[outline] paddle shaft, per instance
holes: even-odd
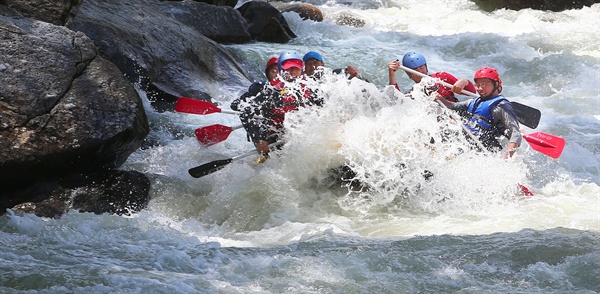
[[[401,69],[407,72],[418,75],[422,77],[426,77],[428,76],[422,73],[406,67],[400,64],[399,67]],[[463,89],[462,92],[462,93],[476,98],[476,97],[480,97],[478,95],[469,91]],[[454,86],[442,80],[440,80],[440,83],[445,86],[448,87],[452,88]]]
[[[458,117],[452,112],[450,112],[450,116],[459,123],[462,128],[467,134],[477,145],[483,152],[488,151],[485,147],[465,125],[461,123],[462,119]],[[426,77],[428,76],[412,69],[406,67],[402,65],[399,65],[399,68],[411,73],[418,75],[422,77]],[[444,108],[449,110],[447,106],[441,101],[437,100],[438,104]],[[470,95],[477,97],[477,95],[468,91],[464,90],[462,91]],[[444,86],[451,87],[453,86],[443,81],[440,82],[444,85]]]

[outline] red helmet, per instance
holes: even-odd
[[[268,60],[268,61],[265,68],[265,74],[267,77],[267,78],[269,77],[268,73],[271,66],[276,65],[278,65],[278,59],[277,57],[273,57]]]
[[[266,65],[266,69],[267,69],[272,65],[276,65],[278,63],[278,59],[277,57],[273,57],[269,59]]]
[[[476,71],[474,75],[474,79],[483,78],[487,78],[496,81],[497,85],[495,86],[500,87],[502,86],[502,81],[496,69],[495,69],[491,67],[482,67]]]

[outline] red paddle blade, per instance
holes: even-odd
[[[553,158],[559,158],[563,150],[565,145],[565,141],[563,138],[541,132],[537,132],[530,134],[523,134],[523,136],[527,141],[531,147],[535,150]]]
[[[521,193],[526,196],[534,196],[534,195],[530,190],[530,189],[525,186],[521,184],[518,184],[518,187]]]
[[[230,134],[234,129],[230,127],[218,124],[204,127],[196,129],[195,132],[197,138],[200,143],[206,146],[210,146],[223,141],[227,139]]]
[[[219,112],[222,110],[209,102],[204,101],[186,97],[182,97],[177,100],[175,107],[175,111],[179,112],[195,114],[209,114]]]

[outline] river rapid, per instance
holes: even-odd
[[[303,109],[286,117],[286,146],[264,164],[256,164],[253,156],[237,160],[218,172],[197,179],[189,176],[188,169],[213,160],[228,158],[253,149],[243,130],[235,130],[226,141],[209,147],[199,145],[193,129],[212,124],[239,125],[237,116],[225,114],[194,115],[171,112],[157,113],[145,102],[152,130],[150,136],[158,145],[133,153],[122,168],[146,172],[153,181],[149,208],[129,216],[101,215],[72,211],[55,220],[9,212],[0,219],[0,293],[501,293],[600,293],[600,42],[600,5],[561,12],[500,10],[487,14],[467,0],[363,1],[337,2],[314,2],[325,14],[324,22],[302,21],[296,13],[283,13],[298,38],[287,44],[256,43],[226,46],[257,80],[263,80],[266,60],[285,51],[319,51],[330,69],[354,65],[370,83],[329,75],[321,87],[326,99],[325,107]],[[426,56],[430,72],[445,71],[471,80],[476,69],[486,65],[497,68],[504,82],[503,94],[509,99],[541,110],[541,124],[534,130],[523,126],[523,133],[543,132],[566,139],[566,146],[559,159],[549,158],[524,143],[512,159],[468,151],[461,135],[442,140],[444,131],[460,132],[460,127],[450,121],[430,99],[418,93],[409,98],[388,86],[387,63],[410,51],[419,51]],[[351,166],[369,189],[351,190],[328,179],[328,170],[344,164]],[[224,109],[246,89],[214,84],[210,95]],[[340,26],[334,22],[343,15],[365,20],[364,27]],[[404,72],[395,73],[404,92],[414,86]],[[516,183],[527,186],[535,196],[520,195]],[[426,180],[422,172],[430,171],[434,176]]]

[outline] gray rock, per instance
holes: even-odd
[[[227,7],[219,7],[197,2],[160,2],[156,0],[115,0],[111,1],[89,0],[83,3],[73,21],[67,25],[71,30],[83,32],[93,40],[102,56],[114,63],[133,83],[139,83],[143,90],[149,91],[148,95],[152,102],[163,101],[173,102],[180,96],[197,97],[212,97],[211,89],[205,85],[223,84],[244,87],[251,82],[246,71],[238,64],[233,56],[219,44],[203,35],[210,28],[212,32],[233,30],[240,33],[238,38],[249,39],[241,25],[246,23],[234,9]]]
[[[24,16],[56,25],[65,25],[71,17],[83,0],[64,0],[60,1],[52,0],[2,0],[0,3],[1,4],[19,11]]]
[[[97,214],[108,213],[127,215],[145,208],[149,200],[150,181],[145,175],[134,171],[107,171],[102,173],[89,174],[85,176],[41,184],[35,189],[28,189],[27,193],[36,195],[44,200],[36,202],[32,201],[21,203],[11,208],[15,211],[35,214],[41,217],[58,217],[71,209],[75,209],[81,212],[92,212]]]
[[[134,88],[114,65],[98,55],[93,42],[82,33],[74,32],[66,28],[26,18],[15,18],[0,16],[0,37],[3,41],[0,51],[0,85],[0,184],[3,188],[0,198],[0,202],[5,205],[22,202],[12,197],[10,190],[29,186],[36,182],[59,178],[70,174],[96,172],[118,167],[127,159],[130,154],[139,148],[149,131],[147,119],[140,98]]]
[[[292,39],[297,37],[290,28],[280,11],[267,2],[257,1],[251,1],[245,3],[237,9],[248,23],[250,33],[253,39],[264,42],[287,43]]]
[[[490,12],[499,9],[519,10],[528,8],[538,10],[548,10],[557,12],[560,11],[572,9],[579,9],[585,6],[590,6],[595,3],[600,3],[600,0],[580,0],[576,1],[570,0],[530,0],[526,1],[518,0],[473,0],[474,3],[483,10]]]

